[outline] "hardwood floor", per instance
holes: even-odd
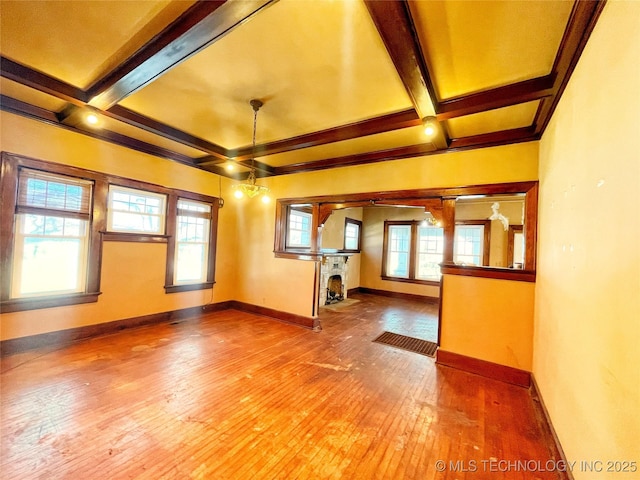
[[[357,293],[357,302],[344,308],[320,312],[324,331],[316,332],[232,309],[174,323],[136,328],[55,349],[42,349],[1,358],[1,465],[2,479],[187,479],[475,479],[564,479],[562,472],[550,471],[549,462],[558,459],[556,450],[528,390],[434,364],[434,359],[371,342],[384,329],[403,334],[429,333],[435,319],[418,303]],[[529,461],[528,467],[501,463],[516,460]]]

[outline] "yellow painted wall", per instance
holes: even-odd
[[[640,1],[608,1],[541,142],[540,149],[540,205],[533,372],[568,460],[617,461],[640,461],[640,225],[640,56]],[[639,473],[592,473],[578,470],[573,471],[576,480],[626,479],[639,478]]]
[[[227,205],[220,211],[216,281],[212,298],[210,291],[171,294],[165,298],[163,293],[145,298],[145,313],[157,313],[159,304],[164,309],[182,308],[232,299],[285,312],[309,317],[313,315],[315,268],[314,262],[274,258],[275,203],[265,205],[258,201],[236,200],[231,193],[231,181],[223,179],[222,190]],[[323,171],[289,175],[259,180],[272,189],[273,199],[345,193],[368,192],[520,181],[537,179],[538,144],[533,142],[500,147],[430,156]],[[62,163],[210,195],[218,196],[218,177],[208,173],[17,116],[2,112],[0,149],[44,160]],[[3,314],[1,321],[3,339],[89,324],[117,320],[141,314],[137,306],[124,311],[106,303],[108,298],[118,299],[121,292],[106,292],[96,304]],[[116,260],[115,269],[126,268],[124,261]]]
[[[213,289],[199,291],[165,294],[163,286],[167,245],[104,242],[101,278],[101,294],[97,303],[0,314],[0,339],[7,339],[117,320],[206,304],[212,301],[217,302],[234,299],[236,276],[236,229],[235,209],[231,207],[220,210],[217,259],[216,284]],[[0,150],[11,152],[46,161],[65,164],[218,197],[218,176],[68,131],[4,112],[1,112]],[[231,182],[223,178],[223,189],[227,189]]]
[[[528,371],[532,369],[533,341],[533,314],[535,285],[534,283],[451,275],[444,275],[444,295],[442,307],[441,348],[447,351]]]
[[[260,179],[259,183],[271,188],[273,198],[294,198],[319,195],[386,191],[421,188],[450,187],[464,185],[537,180],[538,143],[532,142],[499,147],[429,156],[364,165]],[[238,209],[239,234],[238,251],[239,264],[237,300],[304,316],[310,316],[314,277],[313,262],[273,258],[274,238],[275,208],[273,204],[265,206],[260,202],[233,199],[230,192],[226,192],[227,204],[235,203]],[[277,286],[278,293],[270,296],[267,291]]]

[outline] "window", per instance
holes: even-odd
[[[166,195],[148,192],[114,185],[110,185],[109,192],[107,226],[108,231],[117,232],[152,234],[164,234],[165,228]]]
[[[344,239],[344,251],[360,252],[362,223],[361,221],[349,218],[345,218]]]
[[[437,281],[441,278],[440,264],[443,260],[444,238],[442,227],[419,225],[418,230],[417,261],[416,278],[424,280],[433,280]]]
[[[411,234],[411,225],[390,225],[388,228],[388,244],[386,268],[386,272],[388,276],[405,278],[409,278],[409,265]]]
[[[175,270],[174,284],[202,283],[207,281],[210,229],[211,205],[186,199],[179,199],[177,203],[177,219],[175,255]]]
[[[464,220],[456,222],[454,238],[454,263],[461,265],[488,266],[490,253],[490,221],[486,220]]]
[[[15,223],[13,266],[11,284],[11,298],[18,298],[86,292],[87,286],[87,263],[91,214],[91,202],[92,182],[76,178],[24,168],[19,171]]]
[[[384,231],[383,271],[382,275],[383,279],[407,281],[415,283],[423,283],[438,282],[441,276],[439,264],[443,261],[444,237],[442,228],[428,225],[415,221],[386,221]]]
[[[310,248],[311,244],[311,235],[312,215],[310,211],[303,207],[291,206],[289,210],[289,216],[287,232],[287,239],[286,246],[296,248]]]
[[[176,190],[119,177],[112,177],[97,172],[1,152],[0,189],[2,193],[2,213],[0,221],[0,310],[4,313],[96,302],[100,294],[101,249],[104,241],[162,243],[167,244],[166,257],[165,292],[169,293],[212,288],[215,276],[215,254],[219,203],[217,198],[186,191]]]

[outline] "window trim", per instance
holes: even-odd
[[[441,280],[429,280],[416,278],[416,271],[418,232],[418,228],[421,222],[416,220],[385,220],[383,234],[383,246],[381,272],[381,279],[388,281],[393,281],[426,285],[439,286]],[[408,277],[400,277],[392,276],[387,274],[387,268],[389,237],[389,226],[411,226],[410,235],[411,235],[409,251],[409,270]]]
[[[141,181],[97,172],[81,168],[32,158],[7,152],[0,152],[0,197],[3,207],[0,217],[0,309],[4,313],[97,302],[100,295],[100,275],[103,241],[127,241],[151,243],[167,243],[166,271],[172,270],[173,253],[176,218],[170,216],[172,204],[174,215],[177,211],[177,197],[210,203],[212,207],[207,281],[202,283],[176,286],[165,278],[165,293],[170,293],[213,288],[216,262],[219,198],[166,187]],[[10,293],[14,239],[14,228],[17,198],[18,172],[19,168],[26,168],[93,181],[92,204],[90,211],[89,242],[87,257],[87,270],[86,291],[82,293],[68,293],[59,295],[26,297],[13,299],[9,297]],[[121,232],[106,232],[106,217],[108,202],[108,191],[111,184],[167,195],[167,209],[165,223],[165,235],[155,235]]]
[[[444,258],[441,268],[443,274],[472,276],[530,282],[535,281],[536,272],[538,201],[539,182],[535,180],[516,182],[472,185],[457,187],[430,188],[374,192],[350,193],[277,199],[275,215],[274,257],[317,262],[322,260],[322,253],[319,249],[320,228],[334,210],[355,207],[364,207],[374,205],[404,205],[424,208],[432,213],[443,224],[445,237]],[[524,224],[525,246],[525,264],[523,269],[508,269],[501,267],[477,267],[461,266],[453,264],[453,230],[455,223],[455,201],[459,196],[509,194],[525,194],[525,215]],[[304,251],[289,249],[285,247],[286,221],[286,210],[290,204],[310,204],[313,210],[312,245],[311,249]]]
[[[173,232],[173,235],[169,235],[167,239],[167,257],[164,288],[166,293],[177,293],[181,292],[208,289],[212,288],[215,283],[215,272],[217,245],[216,245],[218,222],[218,214],[220,206],[218,198],[181,190],[175,190],[168,196],[167,203],[167,211],[166,224],[167,232]],[[209,250],[207,262],[207,272],[206,281],[189,284],[180,283],[180,284],[175,283],[176,237],[178,210],[177,204],[180,199],[195,201],[211,205],[210,219],[209,244]]]
[[[344,233],[343,244],[343,248],[342,252],[351,253],[361,253],[362,237],[362,226],[363,224],[361,220],[353,219],[345,216]],[[347,236],[346,238],[347,228],[348,224],[356,225],[358,228],[357,243],[357,247],[354,249],[350,249],[346,248]]]
[[[5,313],[36,309],[96,302],[100,293],[100,268],[101,246],[100,231],[105,227],[105,218],[100,213],[100,208],[104,213],[104,205],[98,194],[106,189],[106,180],[103,175],[76,167],[42,161],[6,152],[1,153],[0,192],[3,207],[0,220],[2,233],[0,240],[0,280],[1,284],[0,309]],[[85,288],[83,292],[79,292],[11,298],[11,286],[15,235],[14,228],[17,210],[17,189],[19,178],[19,170],[24,168],[86,180],[93,181],[92,202],[89,211],[89,217]]]

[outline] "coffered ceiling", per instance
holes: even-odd
[[[602,8],[604,2],[559,0],[527,1],[230,0],[226,1],[0,1],[1,109],[226,176],[245,177],[253,159],[258,176],[277,175],[540,139]],[[257,117],[256,150],[252,150],[253,111],[248,101],[255,98],[265,102]],[[421,120],[431,115],[437,118],[439,129],[434,137],[426,138]],[[100,124],[92,128],[83,121],[87,111],[98,112]]]

